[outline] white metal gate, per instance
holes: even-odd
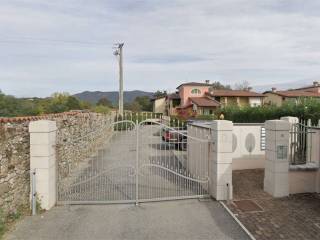
[[[186,127],[178,125],[169,126],[158,119],[148,119],[140,122],[128,120],[117,121],[101,132],[101,138],[88,152],[87,157],[70,167],[59,166],[57,187],[59,204],[79,204],[143,202],[191,198],[208,197],[209,180],[208,175],[208,162],[209,144],[208,139],[204,139],[193,136],[188,136]],[[94,139],[87,139],[86,143],[92,143]]]

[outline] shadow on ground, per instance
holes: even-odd
[[[160,239],[167,239],[165,240],[177,239],[249,239],[243,231],[218,202],[209,200],[186,200],[151,203],[145,203],[138,206],[130,205],[108,205],[57,207],[45,214],[33,217],[28,217],[18,224],[15,230],[5,237],[8,239],[104,239],[128,239],[132,240],[151,239],[155,240]]]

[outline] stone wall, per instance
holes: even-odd
[[[57,143],[56,150],[57,156],[59,177],[65,177],[82,162],[93,155],[97,147],[102,144],[100,142],[110,135],[111,130],[110,126],[114,119],[112,115],[105,115],[90,113],[92,114],[84,114],[73,117],[66,117],[56,120],[58,130],[57,133]]]
[[[12,123],[0,123],[0,207],[5,215],[9,212],[16,212],[18,207],[29,205],[28,204],[30,187],[29,182],[29,164],[30,160],[29,149],[29,145],[28,122],[14,122]]]
[[[110,125],[114,119],[113,114],[106,115],[93,113],[71,112],[70,113],[54,114],[34,117],[12,118],[0,118],[0,209],[6,214],[17,211],[20,206],[29,207],[30,181],[30,142],[28,128],[30,121],[44,119],[56,121],[58,129],[57,134],[57,152],[58,167],[59,171],[68,171],[78,165],[79,163],[87,154],[92,152],[99,141],[106,136],[105,132],[110,131]]]

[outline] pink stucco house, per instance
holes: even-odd
[[[207,79],[204,83],[194,82],[183,83],[177,87],[177,93],[169,94],[166,99],[166,113],[169,115],[176,115],[180,112],[188,112],[194,115],[208,115],[213,114],[214,110],[218,108],[223,107],[228,105],[247,106],[245,105],[254,106],[258,106],[262,105],[264,96],[263,94],[252,92],[251,89],[245,90],[221,90],[211,89],[212,86]]]

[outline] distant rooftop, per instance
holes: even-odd
[[[205,83],[195,82],[190,82],[184,83],[178,86],[177,89],[178,89],[182,86],[209,86],[213,85],[211,84],[210,83],[207,79]]]
[[[320,97],[320,93],[308,91],[296,90],[289,90],[285,91],[268,91],[264,93],[273,93],[280,96],[285,97]]]
[[[298,88],[292,90],[303,90],[313,88],[319,88],[320,87],[320,83],[318,81],[314,81],[312,85],[307,86],[299,88]]]
[[[241,90],[214,90],[209,93],[207,93],[208,96],[217,97],[266,97],[262,94],[251,91]]]
[[[171,93],[173,94],[168,94],[167,98],[170,99],[180,99],[180,95],[177,93]]]

